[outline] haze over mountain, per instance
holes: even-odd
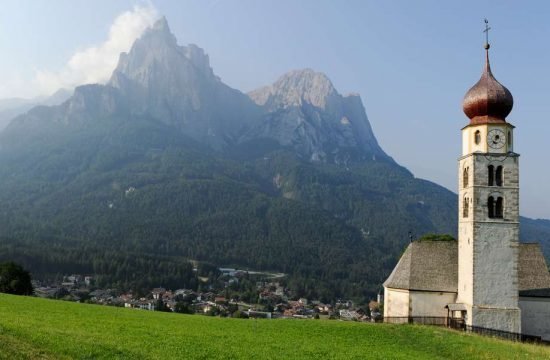
[[[184,133],[197,140],[219,148],[235,141],[237,134],[247,128],[258,115],[259,110],[246,95],[225,85],[214,74],[210,66],[208,56],[197,45],[178,46],[175,38],[169,29],[166,19],[162,18],[134,44],[128,54],[122,54],[119,63],[108,84],[119,90],[134,114],[147,114],[178,128]]]
[[[127,54],[123,54],[107,85],[87,85],[76,88],[73,97],[56,107],[39,106],[14,119],[0,135],[0,230],[0,259],[17,259],[42,276],[65,272],[96,273],[101,285],[139,288],[149,286],[181,286],[181,266],[188,258],[221,266],[238,266],[289,273],[289,284],[297,293],[328,299],[351,296],[364,299],[374,294],[408,241],[407,233],[456,232],[456,194],[431,182],[415,178],[382,150],[374,136],[359,95],[340,96],[326,75],[307,69],[288,72],[272,85],[245,94],[224,84],[214,73],[205,52],[195,45],[179,46],[163,18],[137,40]],[[550,242],[550,228],[530,221],[523,233]]]
[[[17,116],[26,112],[37,105],[51,106],[60,104],[66,100],[72,95],[72,91],[65,89],[60,89],[48,97],[40,97],[31,99],[13,98],[0,100],[0,130],[7,126],[10,121]]]

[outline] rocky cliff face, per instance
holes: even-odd
[[[131,112],[135,114],[147,114],[179,129],[186,134],[215,148],[220,148],[232,142],[240,132],[245,131],[259,114],[259,109],[246,95],[223,84],[210,67],[208,55],[200,48],[195,45],[179,46],[165,19],[161,19],[139,39],[134,44],[128,54],[123,53],[108,85],[118,89],[127,102]]]
[[[391,160],[378,145],[371,128],[359,95],[341,96],[326,75],[308,69],[288,72],[273,84],[254,91],[247,95],[224,84],[214,73],[210,65],[208,55],[196,45],[179,46],[166,21],[163,17],[136,41],[128,53],[121,54],[119,63],[107,85],[92,84],[78,87],[70,100],[57,107],[32,111],[18,119],[8,130],[24,133],[51,123],[69,125],[89,124],[102,119],[124,119],[128,121],[137,117],[158,121],[203,144],[217,150],[223,150],[237,144],[245,148],[249,142],[256,142],[268,139],[292,151],[305,160],[344,164],[354,161],[371,160]]]
[[[389,159],[376,141],[365,112],[361,99],[358,95],[341,96],[326,75],[309,69],[289,72],[280,78],[272,85],[250,92],[249,96],[264,110],[264,115],[258,125],[244,137],[253,138],[262,137],[274,139],[282,145],[292,147],[299,155],[310,160],[343,163],[353,160],[376,159]]]

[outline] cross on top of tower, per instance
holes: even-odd
[[[483,32],[485,33],[486,39],[485,48],[487,51],[490,47],[488,39],[489,30],[491,29],[488,24],[488,20],[485,18],[484,20],[485,24],[485,28]]]
[[[505,118],[511,112],[513,105],[513,98],[509,90],[497,81],[492,74],[489,63],[489,50],[488,33],[490,29],[487,19],[484,19],[486,40],[485,46],[486,52],[486,61],[483,73],[480,79],[466,94],[463,101],[463,110],[470,120],[470,124],[501,123],[506,122]]]

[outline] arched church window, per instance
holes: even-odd
[[[488,199],[487,205],[488,211],[488,217],[490,218],[494,218],[495,216],[495,202],[493,197],[491,195]]]
[[[467,218],[469,214],[469,200],[466,196],[463,200],[463,218]]]
[[[503,180],[503,167],[501,166],[499,166],[496,168],[495,179],[496,186],[502,186]]]
[[[475,144],[479,144],[481,140],[481,135],[479,130],[477,130],[474,135],[474,138]]]
[[[494,182],[494,167],[493,165],[489,165],[488,168],[488,186],[493,186]]]
[[[503,218],[503,199],[502,197],[498,197],[496,201],[495,212],[495,218]]]
[[[465,189],[468,185],[469,181],[469,167],[465,167],[463,171],[463,186]]]

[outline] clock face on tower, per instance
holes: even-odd
[[[493,129],[488,132],[487,138],[487,142],[489,147],[494,149],[498,149],[502,148],[505,144],[506,140],[505,134],[502,130],[498,129]]]

